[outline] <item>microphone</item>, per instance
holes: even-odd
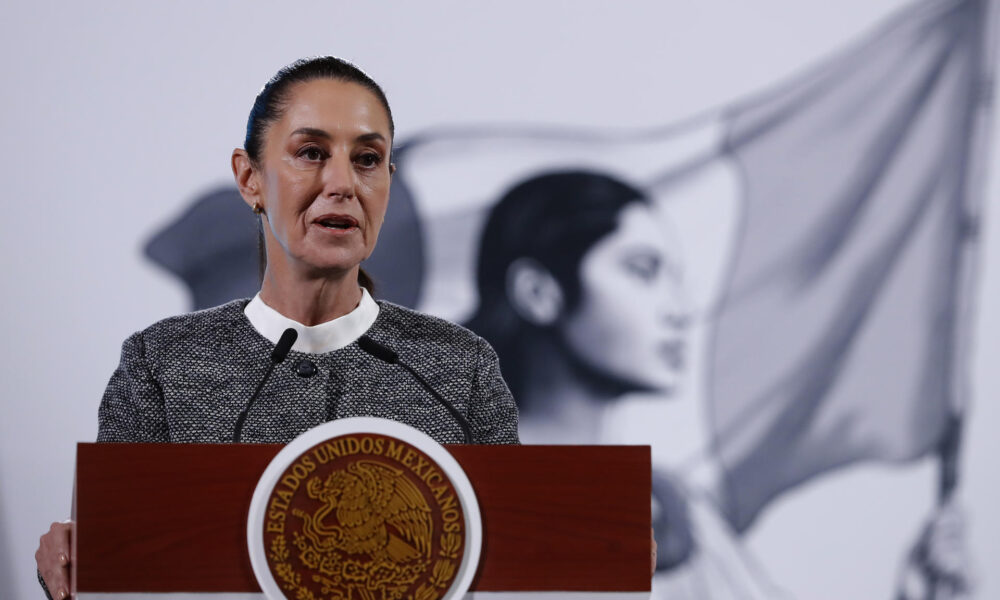
[[[390,364],[398,364],[398,354],[386,346],[372,339],[366,335],[362,335],[357,341],[360,348],[369,354],[381,360]]]
[[[390,348],[374,340],[366,335],[362,335],[357,341],[359,347],[365,352],[389,364],[399,365],[415,379],[443,406],[447,409],[460,426],[463,432],[466,444],[472,444],[473,440],[470,423],[452,404],[443,397],[417,372],[407,364],[399,360],[398,354]]]
[[[249,411],[259,395],[270,376],[275,366],[285,360],[298,336],[297,331],[292,328],[288,328],[283,332],[275,346],[270,356],[270,363],[266,372],[246,406],[237,419],[234,430],[233,443],[240,443],[243,427]]]

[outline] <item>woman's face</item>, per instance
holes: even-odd
[[[682,297],[679,264],[661,222],[649,206],[636,202],[622,209],[616,229],[598,241],[584,256],[580,266],[580,301],[578,306],[562,320],[560,331],[565,343],[584,365],[635,389],[671,392],[678,386],[685,362],[685,338],[688,316]]]
[[[261,188],[261,203],[266,217],[265,234],[269,258],[281,251],[288,260],[269,260],[269,268],[283,264],[321,275],[355,269],[374,249],[388,203],[391,175],[389,160],[392,140],[386,111],[374,94],[359,84],[330,79],[319,79],[296,84],[290,88],[283,116],[267,128],[258,177]]]

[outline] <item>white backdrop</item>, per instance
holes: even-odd
[[[507,2],[303,3],[281,8],[265,2],[77,3],[22,2],[6,5],[0,31],[2,94],[0,101],[0,156],[6,220],[0,248],[6,280],[3,296],[3,410],[0,419],[0,598],[38,598],[32,553],[50,521],[68,516],[75,442],[95,439],[98,401],[127,334],[188,307],[184,289],[141,257],[141,243],[196,195],[229,179],[229,152],[241,142],[249,105],[260,86],[279,66],[305,55],[336,54],[357,62],[383,84],[393,105],[399,138],[433,125],[509,122],[638,128],[673,122],[760,90],[839,50],[905,2],[898,0],[702,0],[698,2]],[[935,468],[928,462],[901,469],[868,466],[821,478],[778,500],[749,536],[749,545],[774,579],[799,598],[889,598],[901,557],[933,503]],[[1000,373],[992,363],[1000,353],[1000,238],[993,199],[1000,193],[1000,169],[990,169],[972,365],[974,406],[966,441],[961,498],[971,520],[970,542],[977,565],[980,598],[1000,598],[1000,478],[998,474]]]

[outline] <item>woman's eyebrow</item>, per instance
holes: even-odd
[[[310,127],[303,127],[293,131],[291,135],[303,135],[325,139],[332,139],[332,136],[327,132],[321,129]],[[380,133],[375,132],[358,135],[356,141],[362,142],[379,141],[385,141],[386,138]]]
[[[355,140],[361,142],[380,141],[385,141],[385,137],[381,134],[377,132],[370,133],[359,135]]]
[[[305,127],[294,130],[291,135],[305,135],[313,137],[317,137],[327,139],[331,139],[331,135],[325,131],[321,129],[309,127]]]

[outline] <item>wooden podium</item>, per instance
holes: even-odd
[[[246,540],[246,521],[251,498],[260,475],[282,445],[78,444],[74,503],[73,588],[80,598],[137,598],[146,594],[191,593],[166,597],[263,598],[251,568]],[[567,596],[644,598],[650,590],[650,455],[649,446],[454,446],[446,446],[468,475],[480,504],[484,533],[483,554],[470,590],[474,596],[529,592],[570,592]]]

